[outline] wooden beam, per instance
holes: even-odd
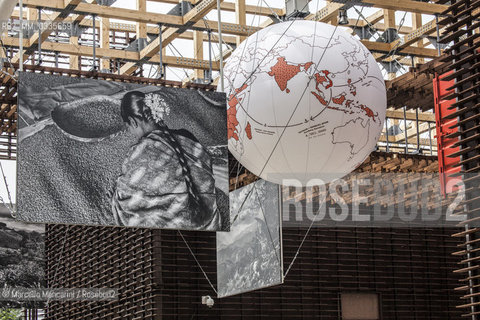
[[[389,29],[396,29],[396,22],[395,15],[395,11],[390,9],[384,9],[383,11],[385,28],[388,30]],[[391,80],[395,78],[396,76],[396,72],[388,72],[387,75],[388,79]]]
[[[27,8],[27,20],[32,21],[37,21],[38,17],[38,8]],[[17,16],[19,16],[19,12],[17,10]]]
[[[414,30],[418,29],[422,27],[422,15],[418,13],[412,13],[412,27]],[[423,38],[421,38],[412,45],[422,48],[424,47],[424,43]],[[420,57],[415,57],[415,62],[418,63],[423,64],[425,61],[425,59]]]
[[[136,25],[136,35],[137,39],[146,39],[147,37],[147,28],[146,23],[142,22],[137,22]],[[146,0],[136,0],[136,7],[139,12],[146,14]]]
[[[110,49],[110,19],[108,18],[101,18],[100,21],[100,47],[103,49]],[[102,58],[100,62],[100,70],[110,70],[110,59]]]
[[[146,12],[142,12],[137,10],[104,6],[96,4],[80,3],[77,6],[75,11],[86,14],[94,14],[100,17],[112,18],[117,19],[154,24],[160,23],[176,25],[182,25],[183,21],[182,17],[165,14]],[[46,8],[59,9],[63,9],[64,5],[59,5],[58,1],[44,0],[24,0],[24,5],[28,7],[36,7],[38,6]]]
[[[384,19],[384,11],[382,10],[378,10],[373,14],[365,18],[371,25],[374,25],[379,22],[383,19]]]
[[[230,34],[233,35],[248,36],[262,29],[263,26],[259,27],[250,26],[233,23],[222,22],[222,33]],[[194,24],[194,28],[205,28],[205,22],[209,26],[210,30],[214,32],[218,32],[218,26],[216,21],[208,20],[204,21],[200,21]],[[272,19],[268,19],[265,23],[273,23]]]
[[[395,10],[385,9],[383,11],[385,28],[392,28],[396,29]]]
[[[399,34],[408,34],[412,32],[413,31],[412,27],[406,26],[403,25],[403,26],[396,25],[395,27],[397,30]],[[386,27],[384,23],[379,22],[374,25],[374,26],[376,30],[381,31],[385,31],[386,29]]]
[[[203,18],[206,14],[216,6],[216,0],[202,0],[197,6],[186,14],[182,19],[182,25],[189,24],[193,24],[197,22]],[[145,61],[150,59],[157,53],[160,48],[160,42],[157,36],[157,38],[149,43],[145,48],[141,50],[140,55],[140,59]],[[173,27],[169,27],[162,29],[162,48],[167,46],[173,39],[177,37],[179,28]],[[120,72],[123,74],[130,74],[136,69],[136,65],[134,63],[128,62],[121,68]],[[214,25],[217,23],[213,23]]]
[[[415,123],[414,123],[411,128],[407,129],[407,133],[406,135],[408,139],[408,144],[412,143],[410,138],[414,137],[416,138],[417,133],[417,129]],[[418,129],[418,133],[421,134],[428,131],[429,130],[428,123],[424,123],[420,124]],[[395,136],[395,142],[401,142],[405,141],[405,134],[404,132]],[[431,124],[430,126],[430,130],[436,129],[435,128],[435,124]]]
[[[24,6],[32,8],[36,8],[41,7],[55,9],[59,10],[65,8],[65,4],[63,0],[52,0],[48,1],[44,0],[24,0],[23,3]]]
[[[272,11],[279,16],[285,15],[285,9],[281,8],[259,6],[251,5],[246,5],[246,13],[248,14],[264,16],[269,16],[273,15]],[[235,2],[222,2],[221,7],[222,11],[235,12]],[[179,0],[150,0],[148,1],[157,2],[168,3],[173,4],[177,4]],[[199,1],[190,1],[194,4]]]
[[[187,31],[177,36],[179,37],[176,38],[183,39],[193,40],[194,31]],[[223,35],[223,40],[225,43],[232,44],[236,44],[236,37]],[[208,41],[208,34],[204,32],[202,33],[203,41]]]
[[[397,51],[401,51],[406,48],[415,48],[418,50],[424,48],[416,46],[410,46],[422,39],[424,35],[430,34],[436,30],[437,23],[433,20],[429,22],[412,31],[412,32],[406,35],[402,38],[396,40],[396,41],[392,42],[392,46],[398,47]],[[437,54],[438,56],[438,51]]]
[[[78,70],[79,68],[79,55],[75,54],[70,54],[69,57],[69,65],[70,69],[74,70]],[[71,36],[69,40],[70,45],[78,51],[79,46],[78,43],[78,37],[74,36]]]
[[[110,27],[109,27],[111,31],[127,32],[136,33],[136,24],[132,23],[116,22],[110,22]],[[186,31],[179,35],[178,34],[178,38],[193,40],[193,31]],[[225,35],[224,34],[223,39],[226,43],[232,44],[236,44],[236,37]],[[147,24],[147,34],[158,35],[158,27],[148,26]],[[93,27],[91,19],[85,19],[80,22],[80,26],[92,28]],[[64,22],[73,22],[72,18],[69,17],[64,19]],[[208,39],[207,34],[203,33],[204,41]],[[11,15],[18,18],[18,13],[17,16]],[[218,28],[213,29],[216,31]]]
[[[416,13],[431,14],[439,14],[445,11],[450,6],[444,5],[411,0],[363,0],[362,2],[368,5],[373,5],[373,7],[392,10],[412,12]]]
[[[78,37],[70,37],[70,44],[45,41],[43,45],[45,52],[59,52],[70,55],[75,58],[70,60],[71,69],[78,69],[78,56],[87,56],[91,57],[93,54],[92,47],[78,45]],[[163,63],[170,66],[191,69],[209,69],[209,61],[190,58],[177,57],[164,55],[164,59]],[[113,59],[117,59],[129,61],[140,61],[139,53],[137,52],[115,49],[97,48],[96,53],[97,58]],[[5,37],[6,41],[4,40],[5,45],[17,47],[19,43],[18,38]],[[150,59],[150,63],[159,64],[159,55],[155,55]],[[215,70],[219,70],[219,65],[217,61],[212,61],[212,68]],[[27,43],[26,39],[23,43]]]
[[[26,61],[28,59],[29,55],[27,50],[31,49],[31,47],[39,42],[43,42],[49,37],[53,30],[49,28],[47,28],[40,33],[38,32],[33,33],[29,40],[29,46],[22,52],[18,52],[12,59],[12,63],[18,63],[20,60],[20,56],[23,55],[23,61]],[[54,23],[62,22],[67,15],[68,17],[68,13],[71,9],[76,7],[82,0],[66,0],[61,2],[64,6],[60,12],[56,12],[51,15],[48,20]],[[31,7],[27,10],[37,9],[42,6],[38,6],[36,7]],[[38,12],[36,16],[38,18]],[[28,18],[28,12],[27,15]]]
[[[420,145],[423,146],[429,146],[429,142],[430,142],[428,138],[420,138]],[[413,145],[417,144],[417,140],[416,137],[413,137],[407,141],[409,145]],[[432,148],[434,151],[437,150],[437,143],[436,138],[432,137]],[[388,138],[389,143],[402,143],[396,140],[394,136],[389,135],[389,140]],[[387,141],[386,136],[383,132],[378,141],[381,142],[385,142]],[[390,148],[397,148],[394,146],[390,146]],[[399,148],[404,149],[404,146]]]
[[[329,21],[332,17],[337,15],[338,13],[338,9],[342,8],[344,4],[332,2],[333,3],[328,3],[324,8],[320,9],[317,13],[308,15],[305,19],[307,20],[311,20],[323,22]]]
[[[245,0],[236,0],[235,4],[235,8],[236,22],[240,25],[245,25],[247,24],[246,19],[246,7]],[[237,46],[247,37],[243,36],[237,36],[237,40],[236,42]]]
[[[438,53],[437,49],[423,48],[419,48],[411,46],[409,46],[405,48],[402,48],[401,52],[408,55],[412,55],[420,57],[433,58],[434,58],[438,57]]]
[[[186,14],[183,17],[183,23],[184,25],[190,23],[194,22],[194,23],[200,20],[210,11],[214,8],[215,8],[217,3],[216,0],[202,0],[201,2]]]
[[[433,58],[437,57],[437,50],[435,49],[423,48],[419,48],[410,46],[402,49],[402,53],[407,54],[424,57]],[[381,52],[385,53],[389,53],[392,49],[392,45],[388,43],[370,41],[366,40],[361,40],[362,43],[371,51]]]
[[[285,9],[281,8],[276,8],[250,5],[245,5],[245,12],[248,14],[258,15],[265,16],[271,16],[275,14],[279,15],[277,16],[281,16],[285,15]],[[232,12],[236,12],[236,1],[235,3],[229,2],[223,2],[221,5],[221,9],[223,10]]]
[[[182,68],[191,69],[195,70],[196,69],[209,70],[209,60],[200,60],[192,58],[183,57],[169,56],[164,56],[163,63],[165,65]],[[216,61],[212,61],[212,69],[218,72],[219,68],[219,63]],[[159,63],[159,57],[160,56],[156,55],[148,61],[154,63]]]
[[[395,119],[399,119],[403,120],[404,118],[404,114],[402,110],[387,110],[386,115],[387,118]],[[431,122],[435,122],[435,115],[432,113],[423,113],[419,112],[418,116],[419,120],[423,122],[427,121]],[[407,120],[416,120],[416,113],[414,112],[406,112],[406,116]]]
[[[194,31],[193,34],[193,40],[194,58],[198,60],[203,60],[203,32],[201,31]],[[200,69],[195,69],[194,74],[194,79],[203,79],[204,77],[204,71]]]
[[[77,11],[90,14],[95,14],[101,17],[113,18],[154,24],[159,23],[177,25],[181,25],[181,17],[171,15],[148,12],[144,14],[137,10],[110,7],[86,3],[80,3],[77,7]],[[448,5],[443,5],[432,3],[428,3],[411,0],[362,0],[367,5],[371,5],[378,8],[393,10],[397,10],[427,14],[440,14],[448,8]],[[65,3],[61,0],[25,0],[24,3],[27,7],[41,7],[55,9],[61,9],[65,8]],[[336,3],[331,3],[321,10],[322,12],[314,20],[322,19],[321,14],[332,14],[331,10],[337,10],[344,4]],[[190,21],[188,14],[194,15],[193,11],[204,10],[201,5],[197,5],[194,9],[188,13],[185,20]],[[263,14],[268,15],[267,8],[258,8]],[[248,14],[254,14],[257,9],[250,7]],[[233,11],[232,4],[227,4],[225,9]],[[276,9],[280,14],[285,12],[280,9]],[[199,4],[204,1],[194,1]],[[209,1],[214,2],[214,0]],[[331,16],[327,20],[329,20]]]

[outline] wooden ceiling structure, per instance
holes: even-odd
[[[209,33],[213,34],[213,39],[217,39],[218,27],[217,22],[204,18],[208,13],[216,9],[217,2],[213,0],[191,0],[192,8],[183,15],[151,12],[147,11],[147,0],[136,0],[136,10],[113,7],[99,4],[108,1],[52,0],[24,0],[25,9],[22,15],[24,19],[37,20],[47,21],[60,22],[69,22],[88,29],[79,35],[74,33],[67,36],[47,30],[30,34],[23,40],[24,60],[38,65],[38,49],[41,48],[44,60],[40,64],[46,66],[54,66],[48,57],[61,55],[68,58],[68,69],[81,69],[81,57],[85,58],[95,56],[99,61],[97,68],[121,74],[138,75],[144,64],[160,65],[160,45],[164,52],[161,65],[188,69],[195,71],[184,81],[191,81],[204,78],[204,71],[209,69],[218,70],[219,66],[218,56],[210,61],[203,49]],[[374,53],[378,61],[387,63],[395,60],[404,65],[412,65],[412,56],[420,63],[425,58],[436,58],[439,53],[437,49],[425,48],[429,41],[429,35],[434,37],[438,26],[434,19],[422,25],[422,14],[438,15],[447,9],[446,5],[409,0],[362,0],[354,3],[358,6],[379,8],[373,15],[356,19],[349,19],[346,25],[354,28],[371,27],[380,33],[388,29],[398,30],[398,38],[389,43],[363,39],[365,46]],[[221,0],[221,12],[235,12],[236,23],[221,22],[221,27],[223,36],[225,53],[248,36],[262,28],[286,18],[286,8],[272,8],[267,5],[263,6],[246,5],[245,0],[229,2]],[[342,1],[331,1],[318,11],[307,15],[305,19],[338,24],[338,11],[351,6]],[[176,38],[191,40],[194,56],[187,58],[176,55],[167,55],[165,49]],[[10,60],[14,63],[19,62],[19,39],[17,34],[11,32],[2,35],[3,44],[14,53]],[[411,13],[412,26],[403,26],[403,21],[396,21],[394,13],[398,10]],[[265,21],[258,26],[247,25],[247,14],[265,17]],[[143,42],[139,50],[126,50],[129,44],[136,40]],[[92,41],[86,41],[87,37],[91,39],[93,26],[95,26],[95,54]],[[178,4],[178,0],[153,0],[159,2],[170,4]],[[12,19],[18,19],[19,13],[18,7],[12,15]],[[120,19],[128,22],[122,23],[111,21],[111,19]]]
[[[123,81],[130,76],[151,79],[150,83],[178,86],[211,85],[217,84],[211,74],[220,69],[219,48],[215,57],[210,50],[218,44],[219,22],[206,18],[209,13],[217,10],[217,0],[193,0],[181,3],[177,0],[135,0],[136,9],[115,8],[115,0],[23,0],[24,7],[22,14],[23,19],[33,21],[70,23],[74,28],[69,32],[60,32],[49,30],[29,32],[22,41],[23,49],[21,54],[18,31],[4,31],[1,35],[2,44],[5,49],[0,51],[4,73],[0,75],[0,133],[0,158],[13,159],[17,145],[12,139],[16,134],[16,82],[9,74],[13,74],[23,56],[24,67],[31,71],[59,74],[73,74]],[[436,143],[434,138],[419,137],[429,121],[429,137],[434,136],[433,100],[431,78],[433,74],[425,71],[426,60],[438,61],[441,50],[432,48],[442,29],[436,24],[443,19],[442,13],[447,10],[448,4],[410,0],[363,0],[350,3],[338,0],[328,0],[324,7],[302,18],[338,25],[339,10],[347,9],[359,18],[350,19],[342,26],[350,27],[352,33],[359,30],[369,30],[371,36],[363,36],[362,42],[374,55],[378,62],[390,71],[387,75],[388,104],[387,118],[392,119],[388,124],[401,127],[403,132],[389,136],[385,130],[380,140],[384,151],[401,151],[407,139],[409,143],[426,146],[433,155]],[[245,38],[264,27],[288,19],[286,8],[272,8],[264,0],[261,6],[247,5],[245,0],[227,1],[220,0],[221,13],[235,13],[235,23],[222,21],[220,25],[223,38],[222,50],[225,58]],[[193,56],[170,48],[170,54],[166,49],[177,39],[190,40]],[[167,68],[183,68],[181,82],[168,80]],[[153,12],[146,7],[162,3],[174,8],[167,12]],[[257,26],[246,23],[253,16],[263,18]],[[21,12],[17,6],[11,17],[12,21],[18,21]],[[397,78],[395,71],[401,66],[409,72]],[[390,31],[395,30],[393,39],[378,41]],[[364,7],[374,8],[374,13],[366,16],[362,14]],[[412,21],[410,26],[403,25],[407,13]],[[424,14],[438,17],[425,23]],[[399,21],[394,14],[400,10],[404,18]],[[404,107],[412,109],[404,114],[400,109]],[[386,147],[387,142],[393,145],[392,150]],[[415,109],[422,111],[417,116]]]

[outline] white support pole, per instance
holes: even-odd
[[[223,44],[221,26],[221,5],[220,0],[217,0],[217,5],[218,25],[218,35],[219,39],[220,55],[219,59],[220,65],[220,91],[224,93],[224,89],[223,68]]]
[[[19,53],[20,57],[19,62],[19,71],[23,71],[23,0],[19,0],[19,17],[20,23],[19,42]]]

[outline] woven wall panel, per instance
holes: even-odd
[[[336,229],[317,228],[312,229],[283,285],[237,296],[216,300],[212,310],[201,304],[201,295],[216,296],[178,232],[168,231],[72,226],[65,237],[66,227],[50,225],[47,230],[48,264],[47,272],[49,284],[55,287],[115,287],[120,289],[121,299],[116,302],[50,302],[47,319],[273,319],[338,319],[340,292],[378,292],[381,300],[383,319],[457,319],[461,313],[455,307],[460,295],[454,290],[459,277],[454,274],[457,259],[450,254],[456,250],[457,240],[450,237],[453,229],[404,229],[354,228]],[[211,281],[216,287],[216,260],[215,237],[213,233],[183,232],[184,237]],[[285,269],[294,257],[306,229],[285,229],[283,237]]]
[[[375,292],[380,294],[383,319],[458,319],[460,313],[455,307],[460,296],[454,291],[458,277],[453,274],[457,259],[450,254],[456,250],[457,240],[450,237],[452,229],[395,229],[363,228],[334,229],[319,228],[312,229],[295,263],[287,276],[283,285],[237,296],[216,300],[214,308],[210,309],[200,303],[201,295],[215,295],[179,235],[172,231],[162,232],[162,287],[161,294],[163,298],[162,312],[166,319],[339,319],[339,293],[344,292]],[[211,281],[215,284],[215,240],[212,235],[192,232],[183,232],[185,237]],[[305,229],[283,229],[285,270],[293,257],[303,237]]]
[[[154,236],[151,230],[144,229],[48,225],[46,232],[47,262],[47,282],[49,287],[66,288],[119,288],[119,300],[104,302],[50,302],[47,311],[47,319],[104,319],[108,320],[125,319],[160,319],[157,315],[157,302],[155,298],[154,255]]]

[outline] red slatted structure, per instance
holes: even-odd
[[[454,90],[448,89],[455,84],[455,80],[444,80],[446,77],[451,76],[453,72],[451,71],[441,75],[437,74],[433,80],[434,102],[436,125],[436,132],[440,181],[441,191],[444,196],[455,189],[451,188],[460,178],[452,175],[461,171],[457,164],[460,162],[460,156],[456,155],[460,150],[460,148],[457,144],[458,138],[457,118],[454,114],[457,109],[452,106],[457,100],[448,98],[454,94]]]

